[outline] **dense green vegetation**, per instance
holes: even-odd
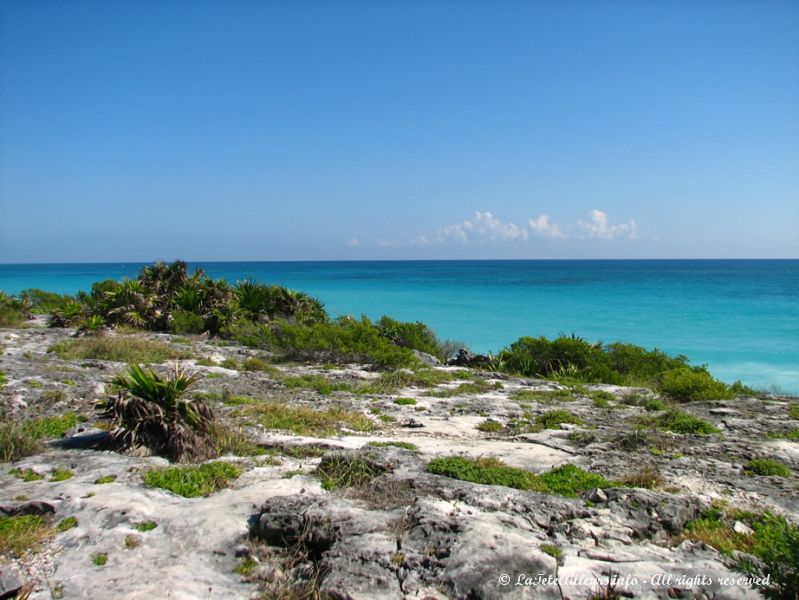
[[[482,457],[475,459],[458,456],[435,458],[428,465],[427,470],[432,473],[479,484],[498,485],[524,490],[529,490],[571,497],[575,497],[590,489],[611,487],[614,483],[595,473],[588,472],[570,464],[563,465],[540,475],[535,474],[527,470],[508,466],[501,460],[490,457]]]
[[[364,485],[376,477],[386,472],[387,468],[379,464],[368,456],[339,454],[324,456],[315,473],[320,477],[322,487],[327,490],[331,490]]]
[[[496,370],[520,375],[559,379],[567,381],[596,382],[620,385],[643,385],[656,387],[667,397],[680,402],[713,399],[727,399],[737,394],[754,393],[750,389],[739,383],[729,386],[713,378],[704,367],[692,367],[685,356],[673,357],[657,349],[649,350],[632,344],[616,343],[604,345],[599,342],[591,343],[579,337],[563,335],[553,340],[542,337],[523,337],[501,351],[493,360],[493,366]]]
[[[115,377],[113,383],[122,393],[98,403],[99,416],[109,421],[111,426],[106,444],[107,449],[122,451],[144,448],[173,461],[211,457],[216,453],[210,432],[214,421],[213,411],[200,399],[184,397],[185,392],[197,379],[198,375],[189,375],[176,369],[172,377],[163,377],[156,372],[136,365],[130,365],[126,374]]]
[[[767,512],[760,514],[742,511],[726,510],[722,507],[714,506],[697,519],[686,524],[684,537],[701,541],[713,547],[730,558],[736,550],[755,556],[757,562],[742,556],[736,560],[736,568],[745,574],[763,578],[770,574],[770,584],[761,590],[767,598],[773,599],[794,598],[799,586],[799,527],[789,522],[783,517]],[[738,533],[732,527],[737,520],[751,527],[752,533]]]
[[[97,281],[90,290],[72,297],[29,289],[16,297],[0,294],[0,326],[17,326],[36,313],[49,313],[51,327],[77,327],[85,332],[99,333],[104,328],[131,328],[187,334],[207,333],[284,355],[286,359],[332,363],[363,362],[386,368],[419,367],[416,350],[444,360],[458,349],[452,343],[440,341],[428,326],[420,322],[401,322],[386,316],[374,322],[366,317],[330,319],[321,302],[305,293],[246,279],[231,285],[220,279],[211,279],[199,268],[190,273],[186,262],[158,263],[143,267],[136,279]],[[623,343],[591,343],[574,335],[562,335],[552,340],[542,337],[521,337],[490,360],[493,370],[513,374],[570,381],[649,386],[657,388],[665,397],[678,402],[732,398],[736,394],[752,394],[752,390],[738,383],[730,386],[714,379],[703,366],[690,366],[687,358]],[[97,358],[135,362],[160,362],[172,356],[147,349],[119,348],[114,343],[82,340],[57,345],[53,350],[65,358]],[[597,398],[598,405],[605,406],[607,399]]]
[[[20,516],[0,516],[0,555],[20,557],[30,551],[35,551],[43,541],[53,533],[52,525],[44,518],[37,515],[22,515]]]
[[[158,468],[148,470],[143,473],[144,482],[147,486],[161,488],[185,497],[195,497],[206,496],[225,487],[242,473],[241,467],[227,462],[212,462],[194,466]]]

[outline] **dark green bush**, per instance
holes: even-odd
[[[433,331],[425,324],[421,322],[401,322],[384,315],[377,323],[379,334],[393,343],[399,346],[413,349],[433,355],[442,360],[446,358]]]
[[[359,320],[349,317],[344,317],[332,322],[303,325],[281,320],[273,326],[271,344],[292,359],[340,363],[356,362],[373,364],[382,367],[402,367],[416,365],[418,361],[410,349],[397,346],[379,334],[379,330],[368,318],[363,317]]]
[[[172,319],[169,323],[169,331],[178,334],[198,334],[203,332],[205,328],[205,319],[199,314],[181,309],[177,309],[172,315]]]

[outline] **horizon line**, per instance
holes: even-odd
[[[469,258],[423,259],[290,259],[278,260],[274,259],[260,260],[212,260],[175,258],[170,260],[158,259],[143,260],[109,261],[21,262],[0,262],[0,266],[84,265],[103,265],[148,264],[159,262],[168,263],[180,260],[190,264],[194,263],[213,264],[236,263],[338,263],[347,262],[351,263],[422,262],[559,262],[614,261],[618,262],[629,261],[778,261],[799,261],[799,257],[698,257],[682,258],[672,257],[664,258],[659,258]]]

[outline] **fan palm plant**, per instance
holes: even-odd
[[[130,365],[127,373],[116,377],[113,382],[121,391],[117,397],[112,397],[100,403],[99,408],[100,417],[109,420],[112,424],[105,448],[117,451],[130,452],[145,450],[173,461],[209,458],[215,453],[209,437],[214,415],[210,408],[200,400],[184,397],[185,392],[197,379],[198,375],[190,375],[176,367],[172,377],[163,377],[151,369],[145,369],[137,365]]]

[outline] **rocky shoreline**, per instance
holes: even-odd
[[[137,333],[124,336],[170,345],[187,356],[178,362],[201,378],[191,391],[207,400],[223,423],[241,429],[259,450],[250,456],[223,455],[219,460],[237,464],[242,473],[221,491],[190,499],[144,483],[142,472],[169,464],[163,458],[78,449],[104,433],[95,417],[95,402],[109,394],[109,381],[126,366],[118,361],[62,358],[48,349],[74,336],[74,330],[33,327],[0,330],[1,368],[8,380],[0,389],[0,406],[7,417],[27,419],[74,413],[84,420],[60,440],[51,440],[44,452],[5,464],[0,472],[0,514],[42,513],[55,523],[73,517],[76,525],[46,538],[37,552],[0,559],[1,597],[27,584],[31,598],[351,598],[355,599],[446,598],[762,598],[760,590],[738,583],[740,552],[723,553],[686,532],[686,526],[714,506],[781,515],[794,523],[799,512],[799,442],[769,436],[786,429],[793,398],[765,396],[688,403],[681,409],[714,425],[721,433],[710,435],[679,434],[644,424],[660,411],[645,403],[654,396],[649,390],[606,385],[573,386],[455,366],[430,366],[440,379],[381,392],[367,387],[381,376],[368,366],[274,362],[267,352],[197,336]],[[475,483],[429,472],[430,460],[448,456],[499,460],[538,475],[568,463],[615,483],[570,496]],[[351,425],[342,420],[333,431],[302,434],[264,425],[262,408],[270,405],[359,416]],[[366,468],[368,480],[354,485],[331,485],[324,480],[325,467]],[[746,464],[761,458],[777,459],[792,471],[788,477],[746,474]],[[551,425],[544,418],[556,410],[571,416]],[[26,481],[10,471],[40,473],[44,479]],[[252,370],[241,367],[250,358],[265,366]],[[49,475],[58,469],[72,473],[65,481]],[[173,368],[174,359],[156,365],[163,371]],[[736,522],[742,536],[749,526]]]

